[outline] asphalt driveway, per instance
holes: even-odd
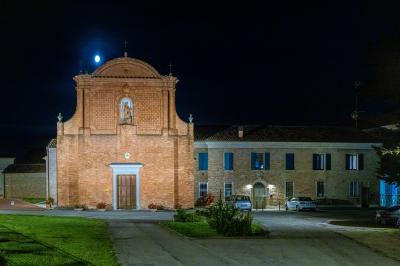
[[[109,221],[109,227],[118,257],[122,265],[322,265],[326,266],[333,265],[400,265],[400,263],[385,257],[336,233],[326,226],[325,221],[331,219],[332,214],[327,213],[317,214],[276,212],[254,213],[255,220],[269,227],[271,231],[271,237],[260,239],[194,239],[180,236],[163,228],[156,224],[142,223],[118,220]]]

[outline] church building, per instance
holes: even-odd
[[[91,74],[82,74],[75,76],[77,101],[75,113],[72,118],[64,122],[60,114],[57,126],[56,161],[57,169],[50,182],[57,184],[48,186],[54,189],[48,194],[56,199],[58,206],[72,206],[78,204],[85,204],[92,207],[101,202],[105,202],[114,209],[133,208],[139,209],[146,208],[152,203],[160,204],[168,208],[183,207],[193,207],[194,195],[193,124],[182,121],[178,116],[175,109],[175,89],[178,79],[172,76],[162,76],[150,65],[142,61],[125,56],[106,62]]]

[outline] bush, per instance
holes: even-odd
[[[180,222],[200,222],[204,220],[203,218],[195,213],[189,213],[183,209],[178,209],[175,217],[175,221]]]
[[[88,208],[86,204],[75,204],[74,207],[76,209],[80,209],[87,210]]]
[[[197,207],[202,207],[209,206],[214,202],[215,196],[211,193],[207,193],[207,194],[197,199],[195,205]]]
[[[96,208],[99,209],[106,209],[106,203],[104,202],[99,202],[98,204],[97,202]]]
[[[151,203],[148,205],[148,209],[157,209],[157,205],[153,203]]]
[[[252,218],[251,213],[242,213],[238,208],[226,204],[220,201],[218,203],[210,207],[208,216],[207,220],[211,228],[213,228],[220,234],[227,236],[243,236],[252,234]]]
[[[152,203],[148,205],[148,209],[164,210],[166,208],[162,205],[160,204],[156,204]]]

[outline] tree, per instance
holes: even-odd
[[[383,180],[390,184],[400,184],[400,143],[390,145],[386,144],[376,149],[378,154],[380,158],[379,167],[377,168],[377,172],[378,178]]]

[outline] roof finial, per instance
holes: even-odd
[[[58,118],[58,122],[62,122],[63,117],[60,112],[57,117]]]
[[[189,119],[189,123],[193,123],[193,116],[190,112]]]
[[[169,63],[168,67],[169,65],[169,76],[172,76],[172,72],[173,68],[174,65],[171,63]]]
[[[127,49],[127,45],[128,43],[125,39],[124,44],[124,57],[127,57],[128,56]]]

